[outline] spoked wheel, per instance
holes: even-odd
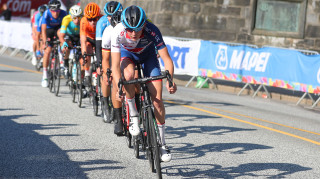
[[[107,102],[103,101],[101,96],[100,100],[101,99],[100,105],[101,103],[101,116],[103,120],[103,122],[108,123],[108,121],[110,121],[109,124],[113,118],[112,113],[113,115],[113,111],[112,104],[110,96],[108,97],[107,98]]]
[[[60,64],[59,58],[56,58],[54,62],[54,67],[55,67],[53,71],[53,80],[54,92],[57,97],[59,93],[60,83],[60,79],[61,75]]]
[[[40,71],[42,67],[42,58],[37,58],[37,62],[35,67],[37,71]]]
[[[92,96],[92,103],[94,116],[98,116],[98,111],[99,101],[96,93],[93,93]]]
[[[53,59],[52,58],[49,60],[48,73],[48,87],[50,92],[53,92],[53,70],[51,70],[55,67],[53,67],[54,63],[52,63]]]
[[[132,148],[132,136],[129,131],[126,131],[126,141],[128,148]]]
[[[154,115],[151,109],[151,107],[148,107],[148,112],[149,128],[151,143],[152,156],[154,165],[152,166],[155,167],[157,175],[159,179],[162,178],[161,166],[160,153],[159,147],[160,147],[158,143],[157,137],[156,126],[155,126],[156,124]],[[154,172],[154,168],[153,169]]]
[[[140,154],[139,156],[139,147],[140,143],[139,136],[135,136],[137,137],[133,137],[133,143],[134,153],[136,158],[139,158]]]
[[[69,84],[71,89],[72,101],[72,102],[76,102],[77,86],[78,77],[77,73],[73,73],[71,73],[71,80]],[[76,63],[73,63],[72,66],[72,72],[73,72],[73,70],[77,71],[77,68]]]
[[[81,107],[82,101],[82,95],[83,97],[82,90],[83,85],[82,83],[83,81],[81,77],[81,66],[79,62],[77,65],[77,74],[76,72],[77,76],[76,87],[77,101],[78,107]]]

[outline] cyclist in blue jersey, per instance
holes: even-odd
[[[106,79],[101,81],[101,85],[103,97],[104,104],[109,104],[108,98],[110,95],[110,90],[111,92],[110,85],[112,84],[107,84],[107,77],[106,73],[108,68],[110,68],[110,64],[109,60],[110,56],[110,49],[105,50],[107,49],[102,50],[102,37],[104,32],[107,27],[110,27],[110,22],[111,16],[119,11],[122,11],[123,7],[122,7],[121,3],[115,1],[111,1],[107,3],[106,3],[104,7],[104,11],[106,15],[100,18],[98,22],[97,21],[96,36],[96,46],[97,68],[97,72],[100,76],[103,71],[103,79]],[[113,109],[114,115],[112,116],[121,116],[121,102],[114,100],[112,100],[113,104],[114,110]],[[111,116],[104,115],[105,120],[108,124],[112,121]]]
[[[135,74],[135,62],[139,61],[143,61],[143,72],[145,77],[156,76],[161,75],[160,65],[156,55],[155,46],[158,51],[159,55],[163,59],[165,68],[171,75],[173,78],[174,69],[173,62],[169,54],[159,29],[153,24],[147,20],[145,12],[141,7],[135,6],[131,6],[122,11],[121,22],[113,29],[113,33],[111,37],[111,53],[113,78],[117,85],[118,83],[122,72],[126,81],[134,79]],[[153,103],[155,116],[157,121],[162,145],[160,149],[162,161],[167,162],[171,160],[171,153],[166,144],[165,139],[165,110],[162,98],[162,80],[158,80],[148,83],[148,87]],[[126,97],[129,107],[130,120],[129,131],[133,136],[139,135],[140,131],[138,123],[139,123],[139,115],[135,105],[135,92],[134,85],[125,85],[125,91]],[[170,88],[168,81],[166,84],[167,91],[171,94],[175,93],[177,89],[175,83]],[[114,84],[113,88],[117,91],[119,91],[118,86]],[[120,101],[119,95],[115,95]]]
[[[49,62],[49,56],[51,52],[52,48],[52,43],[54,39],[59,37],[60,30],[61,24],[63,17],[67,15],[66,11],[60,9],[61,5],[61,2],[57,0],[50,0],[48,4],[49,9],[45,11],[43,17],[41,21],[41,27],[42,39],[43,43],[49,42],[47,47],[44,53],[43,60],[43,70],[42,87],[46,87],[48,86],[47,73],[47,69]]]
[[[42,55],[40,49],[40,42],[39,44],[40,36],[40,31],[37,29],[40,29],[41,25],[40,23],[42,18],[43,14],[47,8],[47,5],[42,5],[38,7],[38,11],[35,13],[33,27],[34,44],[35,54],[35,58],[32,59],[32,64],[35,66],[37,63],[37,58],[41,57]]]

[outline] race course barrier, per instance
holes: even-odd
[[[304,92],[303,96],[298,100],[297,105],[301,102],[304,97],[309,96],[313,101],[312,107],[316,106],[320,99],[314,100],[310,94],[320,95],[320,56],[318,52],[302,50],[298,50],[270,47],[259,48],[255,45],[213,41],[206,41],[199,39],[192,39],[164,36],[163,38],[167,46],[168,51],[173,61],[175,69],[175,74],[188,75],[192,77],[186,86],[188,86],[193,79],[198,76],[202,76],[206,78],[203,84],[209,80],[215,86],[213,79],[220,79],[244,83],[243,87],[238,94],[239,96],[245,88],[250,87],[254,92],[253,97],[255,97],[260,90],[264,89],[270,98],[269,92],[266,87],[269,86]],[[12,56],[22,50],[29,52],[24,57],[30,59],[32,56],[32,47],[33,41],[31,35],[31,26],[29,22],[0,21],[0,46],[1,44],[0,54],[3,54],[9,47],[14,49],[11,53]],[[161,69],[164,69],[164,63],[160,57],[160,63]],[[259,85],[256,91],[251,85]]]

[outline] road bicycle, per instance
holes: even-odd
[[[122,89],[123,85],[130,84],[140,84],[140,115],[139,113],[141,132],[137,137],[133,137],[133,142],[135,157],[139,159],[140,145],[142,149],[146,154],[147,159],[148,158],[150,166],[152,172],[156,172],[158,177],[158,178],[162,178],[161,165],[161,158],[160,153],[161,141],[158,128],[153,109],[150,93],[148,89],[147,83],[154,80],[157,80],[166,78],[169,82],[169,86],[172,87],[172,79],[169,71],[165,71],[162,75],[151,77],[143,77],[142,64],[138,63],[137,65],[139,78],[134,80],[126,81],[122,78],[120,80],[118,84],[119,88],[119,95],[122,95]]]
[[[60,83],[61,72],[60,67],[59,50],[58,51],[60,42],[58,39],[56,39],[51,43],[53,44],[52,51],[50,56],[48,73],[49,91],[55,93],[55,94],[57,97],[59,93]],[[48,44],[48,41],[47,42]]]

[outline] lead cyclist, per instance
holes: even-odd
[[[130,80],[134,79],[135,73],[135,63],[138,61],[143,61],[144,70],[143,68],[144,76],[148,77],[161,75],[160,66],[155,49],[156,48],[165,65],[165,69],[168,70],[173,78],[174,69],[173,62],[169,54],[166,46],[162,38],[162,36],[159,30],[155,25],[148,21],[145,12],[141,7],[135,6],[130,6],[123,11],[121,17],[121,22],[114,29],[111,38],[111,48],[112,70],[113,75],[116,85],[119,82],[121,72],[123,72],[125,80]],[[161,160],[165,162],[171,161],[171,153],[165,142],[165,110],[162,98],[162,80],[157,80],[148,83],[148,87],[153,103],[155,116],[157,121],[161,140],[161,146],[160,150],[161,154]],[[138,112],[135,106],[135,92],[134,85],[125,85],[126,98],[129,106],[130,120],[130,124],[129,131],[131,135],[136,136],[140,134]],[[175,82],[171,88],[167,81],[166,86],[169,93],[172,94],[176,92],[177,88]],[[112,87],[119,92],[118,85]],[[119,95],[115,95],[120,101]]]

